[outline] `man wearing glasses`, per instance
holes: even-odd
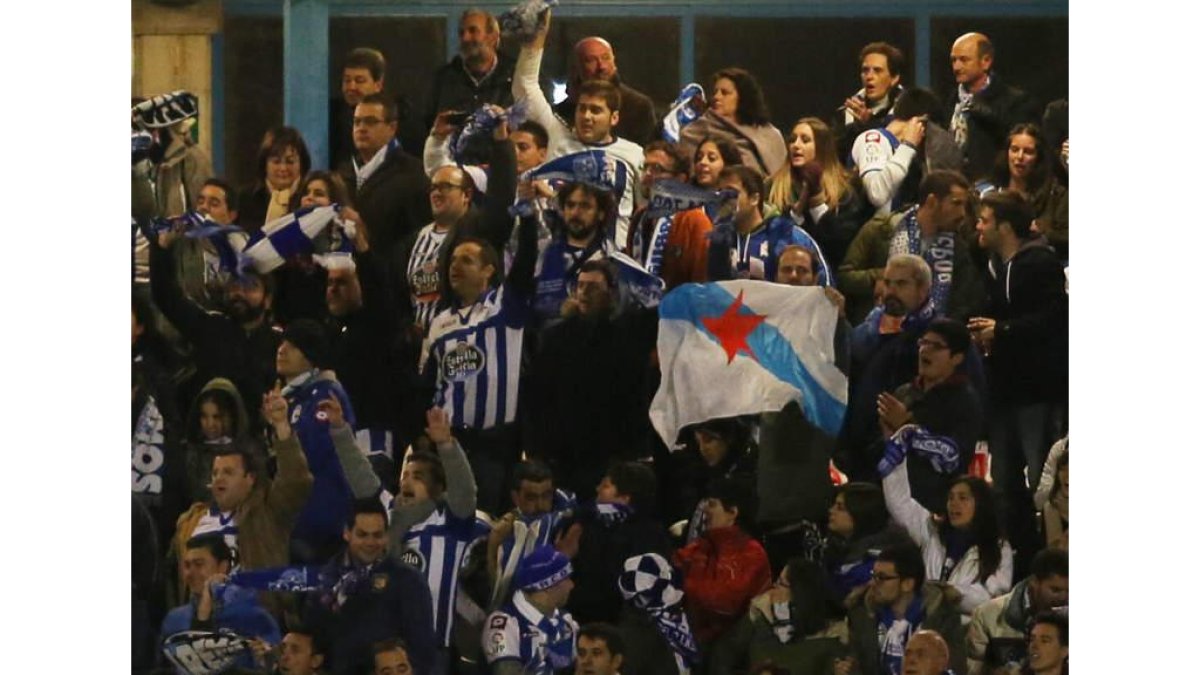
[[[430,220],[429,204],[426,198],[427,179],[424,173],[421,160],[404,152],[395,138],[398,124],[396,103],[380,93],[364,96],[355,108],[353,122],[354,157],[340,169],[350,191],[350,197],[360,215],[370,228],[371,244],[382,261],[392,261],[397,242]]]
[[[881,393],[876,402],[881,435],[870,454],[890,464],[907,456],[913,497],[929,511],[940,511],[951,480],[965,472],[982,426],[982,408],[978,395],[965,374],[963,366],[971,346],[970,335],[964,323],[947,318],[934,319],[917,343],[917,377],[890,392]]]
[[[955,589],[939,582],[926,582],[923,559],[919,548],[911,543],[883,550],[875,562],[871,580],[864,588],[855,589],[847,598],[850,645],[853,658],[838,661],[834,671],[840,675],[856,672],[865,675],[900,675],[908,641],[920,630],[931,630],[941,635],[950,647],[950,664],[955,672],[965,672],[964,634],[958,607],[961,596]]]

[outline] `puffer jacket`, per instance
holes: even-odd
[[[771,572],[766,553],[762,546],[735,525],[709,530],[675,554],[674,563],[683,573],[684,600],[697,640],[702,643],[715,639],[730,629],[744,613],[753,597],[767,589],[771,583]]]
[[[883,479],[883,490],[888,510],[894,520],[902,525],[922,551],[927,578],[936,579],[940,577],[947,558],[947,549],[929,512],[912,498],[906,459]],[[997,570],[985,579],[979,580],[980,562],[978,546],[972,546],[954,566],[946,581],[961,594],[962,623],[966,623],[975,609],[989,600],[1011,590],[1013,573],[1013,551],[1007,541],[1002,541],[1000,561]]]
[[[772,628],[776,621],[773,605],[767,592],[753,598],[747,614],[724,636],[714,645],[710,660],[709,675],[732,675],[736,673],[745,673],[748,666],[768,660],[794,673],[806,673],[816,675],[833,674],[836,660],[848,656],[850,635],[847,621],[843,619],[829,623],[824,630],[805,636],[796,635],[790,642],[783,643]]]
[[[924,617],[914,631],[924,629],[936,631],[944,638],[950,650],[950,665],[954,672],[965,672],[964,629],[960,617],[959,604],[963,596],[952,586],[938,582],[926,581],[921,588],[921,597],[924,607]],[[878,609],[870,603],[867,594],[867,587],[861,587],[847,597],[848,619],[851,649],[857,661],[856,675],[886,675],[880,664],[879,625]]]
[[[966,643],[968,663],[968,675],[979,675],[985,672],[985,660],[990,642],[1008,642],[1019,648],[1024,647],[1026,625],[1033,617],[1027,595],[1029,580],[1028,578],[1017,583],[1010,593],[992,599],[976,608],[966,631]]]

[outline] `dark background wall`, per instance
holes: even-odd
[[[864,44],[881,39],[902,48],[908,58],[903,81],[913,84],[916,29],[912,18],[746,18],[698,16],[695,21],[695,79],[709,92],[713,71],[734,64],[752,71],[764,87],[774,122],[786,134],[793,121],[807,114],[829,119],[843,100],[859,88],[857,54]],[[282,19],[275,17],[227,15],[224,34],[224,148],[226,175],[238,185],[253,181],[255,151],[266,128],[282,122],[283,56]],[[954,91],[949,61],[950,46],[958,35],[973,30],[988,33],[997,49],[995,70],[1009,82],[1028,89],[1043,104],[1068,95],[1068,24],[1066,18],[984,18],[934,17],[930,23],[931,87],[943,99]],[[602,35],[614,44],[621,76],[632,86],[648,94],[663,111],[681,88],[679,56],[681,21],[675,17],[558,17],[553,22],[543,65],[543,83],[566,80],[573,44],[587,35]],[[419,118],[427,106],[432,74],[446,59],[446,17],[339,17],[329,19],[330,96],[340,95],[341,58],[356,45],[379,48],[388,60],[387,84],[390,93],[402,88]],[[516,44],[504,44],[501,49],[515,56]]]

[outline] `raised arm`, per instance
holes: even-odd
[[[907,468],[907,459],[903,459],[897,467],[883,478],[883,490],[888,511],[892,518],[904,527],[917,545],[923,547],[927,545],[934,535],[930,521],[930,513],[912,497]]]
[[[186,296],[180,284],[175,263],[172,247],[179,235],[173,231],[160,234],[157,238],[150,237],[150,279],[152,296],[155,304],[171,323],[190,341],[202,333],[202,324],[211,319],[206,311]]]
[[[527,117],[543,126],[548,131],[550,148],[556,147],[560,139],[571,132],[555,114],[539,84],[540,68],[551,13],[548,9],[546,19],[532,42],[522,45],[514,70],[512,92],[514,101],[526,100],[527,104]]]
[[[445,471],[447,485],[445,495],[447,505],[452,513],[460,518],[473,517],[475,512],[477,487],[470,465],[461,446],[452,435],[448,416],[444,410],[434,407],[426,412],[427,429],[426,434],[435,443]]]
[[[900,143],[891,153],[887,152],[889,141],[884,135],[883,130],[872,130],[861,134],[855,141],[852,154],[864,187],[864,192],[871,204],[878,208],[889,204],[908,172],[911,164],[917,153],[917,146],[923,137],[923,126],[918,126],[918,122],[911,122],[902,134]]]
[[[328,398],[318,403],[318,410],[326,414],[330,428],[330,435],[333,441],[335,452],[342,467],[355,499],[366,499],[379,494],[381,483],[366,457],[355,442],[352,428],[345,420],[340,402],[335,395],[331,394]]]
[[[281,394],[280,384],[276,383],[275,388],[264,395],[263,415],[275,432],[276,440],[273,446],[277,462],[277,472],[267,497],[267,505],[280,522],[292,522],[309,497],[314,480],[298,438],[292,431],[288,418],[286,401]]]

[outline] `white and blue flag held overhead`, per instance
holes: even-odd
[[[834,365],[834,337],[838,313],[821,288],[793,287],[760,281],[740,280],[702,284],[684,284],[666,295],[659,306],[660,321],[658,347],[663,379],[650,407],[651,423],[667,445],[674,446],[681,428],[710,419],[779,410],[792,400],[798,401],[807,420],[831,436],[838,435],[845,414],[848,392],[848,380]]]

